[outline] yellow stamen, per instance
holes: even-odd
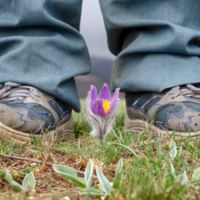
[[[107,100],[103,99],[102,98],[103,103],[103,107],[106,115],[107,113],[110,108],[110,104],[111,102]]]

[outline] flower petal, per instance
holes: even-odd
[[[108,115],[112,113],[117,107],[118,102],[119,92],[120,88],[116,88],[115,91],[115,92],[111,101],[110,108],[106,115]]]
[[[91,96],[91,101],[93,101],[97,99],[98,98],[97,91],[96,87],[92,85],[91,86],[91,92],[90,90]]]
[[[91,85],[91,88],[89,96],[90,95],[89,99],[90,97],[90,106],[93,112],[94,112],[92,108],[93,108],[93,104],[96,99],[98,99],[97,90],[95,86]]]
[[[91,106],[91,108],[94,114],[96,115],[105,116],[106,115],[104,110],[103,105],[102,99],[99,99],[99,98],[95,100]]]
[[[111,101],[111,97],[110,92],[106,84],[104,84],[100,92],[99,98],[107,100],[106,99],[109,101]]]

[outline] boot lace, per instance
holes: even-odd
[[[180,92],[175,95],[176,98],[178,96],[181,95],[189,97],[200,98],[200,88],[198,88],[190,84],[187,84],[186,87],[188,88],[180,89]]]
[[[3,84],[0,84],[0,101],[6,102],[17,101],[25,99],[25,98],[30,96],[35,99],[31,94],[30,95],[29,89],[33,87],[29,86],[25,86],[21,84],[17,83],[9,82],[7,82]],[[14,90],[8,91],[13,88],[19,88],[16,90]]]

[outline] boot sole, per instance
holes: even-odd
[[[42,136],[41,134],[23,133],[25,132],[18,131],[11,128],[7,126],[0,122],[0,138],[8,142],[14,143],[17,144],[21,144],[32,141],[32,137],[34,137],[38,138]],[[53,134],[55,138],[60,138],[63,142],[63,140],[74,139],[75,134],[74,133],[74,127],[72,115],[71,115],[68,121],[62,124],[55,130],[45,133],[45,135],[48,134],[48,135]]]
[[[161,138],[164,139],[169,138],[169,135],[173,134],[173,138],[178,139],[184,138],[185,139],[190,137],[195,138],[198,136],[200,136],[200,132],[182,132],[174,131],[162,130],[159,128],[151,124],[146,121],[138,119],[130,119],[126,112],[125,114],[124,121],[125,127],[126,127],[128,131],[130,131],[134,133],[142,133],[149,125],[149,129],[147,130],[147,134],[149,134],[153,135],[157,137],[158,133],[160,133]]]

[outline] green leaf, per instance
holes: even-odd
[[[110,145],[118,145],[123,147],[129,150],[133,153],[133,155],[137,156],[137,155],[132,149],[125,145],[117,143],[113,143]]]
[[[9,184],[15,189],[19,190],[20,191],[24,190],[24,189],[20,184],[13,180],[11,175],[7,170],[6,172],[6,178]]]
[[[122,173],[123,167],[123,159],[122,158],[118,161],[117,166],[115,173],[115,177],[117,177],[117,175]]]
[[[32,188],[34,189],[35,187],[35,178],[33,173],[32,172],[28,174],[27,173],[22,183],[22,185],[25,189]]]
[[[156,151],[158,160],[160,160],[161,154],[161,135],[159,131],[158,134],[157,140]]]
[[[89,188],[91,184],[92,177],[93,171],[93,165],[91,160],[90,160],[87,165],[85,172],[85,177],[86,187]]]
[[[104,192],[108,195],[110,196],[111,186],[109,181],[105,176],[99,167],[97,166],[96,168],[97,176],[101,186],[102,187]]]
[[[174,161],[174,157],[175,158],[177,154],[177,150],[176,145],[173,139],[171,139],[169,148],[171,149],[169,153],[170,153],[171,160],[172,158]]]
[[[103,189],[100,184],[94,186],[95,189],[99,189],[103,191]]]
[[[101,196],[99,197],[104,196],[105,196],[104,193],[103,194],[100,190],[93,188],[87,188],[82,190],[81,191],[80,189],[79,194],[83,195],[87,195],[88,194],[92,196]]]
[[[192,177],[192,181],[200,181],[200,167],[198,168],[193,172]]]
[[[20,175],[12,175],[13,178],[20,178],[22,176]]]
[[[33,166],[27,168],[22,170],[19,171],[23,173],[28,173],[34,170],[34,168],[38,165],[43,163],[45,161],[42,161],[38,163]]]
[[[170,161],[170,173],[174,176],[172,177],[176,178],[176,175],[174,167],[172,163]]]
[[[188,177],[187,176],[186,171],[183,171],[185,172],[177,177],[178,181],[182,183],[183,184],[190,182],[189,181]]]
[[[70,180],[79,186],[83,188],[86,188],[86,186],[82,179],[81,179],[77,176],[76,171],[72,168],[67,166],[61,165],[53,165],[53,168],[55,172]]]
[[[113,188],[118,189],[120,185],[121,180],[122,178],[121,179],[121,174],[117,174],[117,177],[116,175],[113,181]]]
[[[3,177],[7,176],[6,175],[6,172],[4,172],[0,174],[0,178]]]
[[[81,182],[85,184],[85,179],[82,177],[78,177],[78,178]]]
[[[53,165],[53,169],[58,173],[58,172],[70,174],[71,176],[78,177],[76,171],[72,168],[65,165]]]
[[[22,173],[28,173],[34,170],[34,167],[31,167],[27,168],[23,170],[19,171]]]
[[[177,158],[180,158],[182,154],[182,146],[180,146],[177,154]]]

